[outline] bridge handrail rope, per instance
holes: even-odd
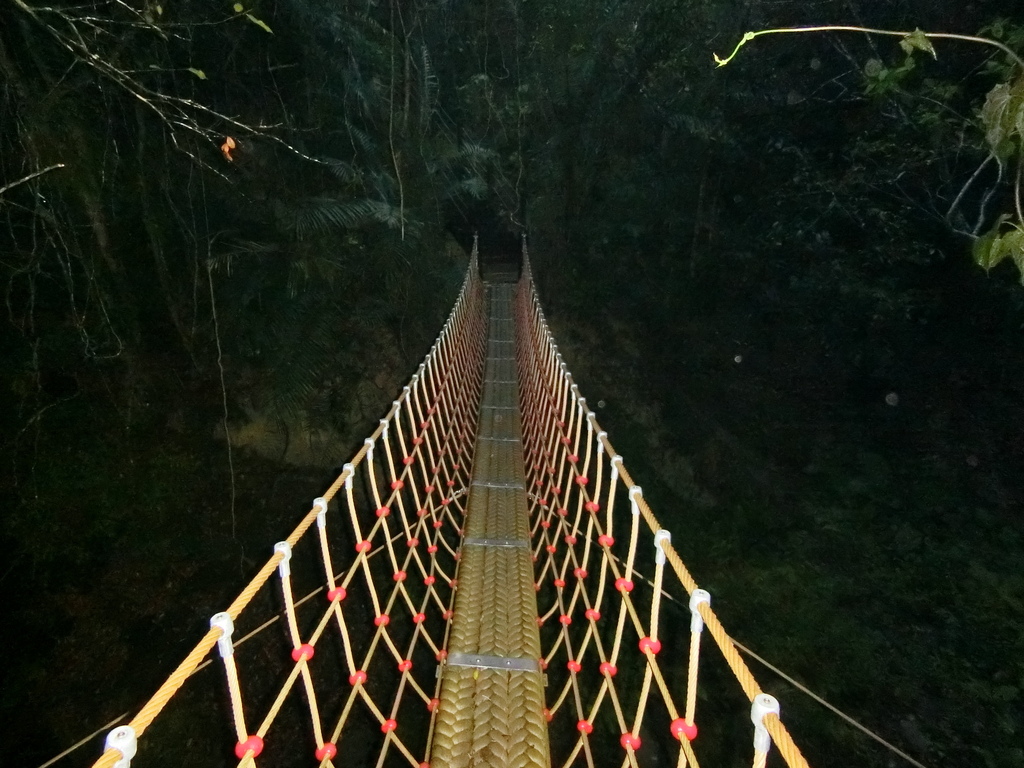
[[[338,751],[336,744],[354,706],[361,701],[380,725],[383,736],[379,762],[392,746],[414,767],[424,759],[414,755],[405,735],[399,736],[397,716],[408,690],[433,714],[437,706],[437,684],[428,664],[414,671],[412,657],[426,653],[442,661],[457,581],[458,547],[464,509],[461,501],[469,482],[485,340],[482,290],[475,246],[470,266],[455,306],[429,354],[369,438],[328,488],[226,610],[211,618],[209,630],[127,725],[117,727],[108,734],[105,749],[93,768],[126,768],[136,753],[140,738],[216,645],[224,665],[239,767],[253,765],[287,696],[301,677],[315,743],[315,760],[328,767]],[[290,646],[290,671],[261,722],[254,729],[246,718],[240,664],[236,664],[232,639],[236,623],[277,571]],[[338,626],[351,688],[333,728],[325,729],[311,662],[317,643],[332,622]],[[316,533],[311,546],[318,548],[329,602],[304,639],[292,589],[292,552],[316,522]],[[328,537],[327,512],[337,496],[337,515],[347,515],[357,554],[342,573],[334,571],[332,554],[339,546]],[[391,656],[398,679],[393,701],[383,709],[366,690],[371,664],[382,674],[380,656]],[[361,649],[350,628],[358,621],[342,604],[358,586],[372,607],[372,639]],[[407,646],[400,649],[391,635],[399,612],[413,627]],[[392,577],[390,590],[377,585],[370,560],[385,564]],[[429,755],[429,739],[415,750]],[[405,538],[405,553],[395,543]]]
[[[302,749],[293,739],[275,739],[277,718],[286,704],[310,722],[311,755],[322,767],[333,766],[343,732],[358,708],[379,727],[377,767],[393,753],[414,768],[428,765],[441,687],[437,666],[445,664],[460,569],[461,542],[471,482],[488,334],[476,247],[458,300],[430,353],[361,449],[228,608],[211,619],[211,628],[130,722],[111,731],[96,768],[128,768],[145,731],[216,646],[223,666],[238,765],[247,768],[283,749]],[[530,532],[541,641],[540,667],[548,672],[546,720],[552,734],[560,729],[567,737],[551,740],[561,765],[606,763],[605,743],[617,736],[624,766],[636,766],[641,734],[663,726],[678,744],[677,768],[700,766],[691,742],[697,737],[696,706],[703,631],[706,626],[751,707],[754,768],[763,768],[772,742],[791,768],[808,766],[780,719],[778,701],[764,694],[710,606],[710,596],[697,585],[574,381],[551,336],[538,300],[524,242],[522,274],[515,297],[515,341]],[[280,670],[257,670],[251,656],[236,661],[234,633],[251,624],[250,637],[268,624],[249,609],[257,597],[282,606]],[[689,595],[690,632],[682,638],[663,632],[662,602],[667,580],[674,577]],[[320,586],[298,601],[293,593],[309,563],[323,573],[313,578]],[[340,643],[340,671],[317,654],[317,645],[328,636]],[[265,702],[251,693],[270,673],[282,676]],[[639,677],[621,689],[615,680],[621,669]],[[326,590],[326,605],[307,598]],[[665,663],[676,650],[685,663]],[[676,689],[684,692],[682,707],[673,700]],[[632,515],[615,514],[625,504]]]
[[[764,765],[769,747],[774,742],[790,768],[805,768],[808,764],[779,718],[778,702],[763,692],[710,605],[710,595],[698,587],[649,505],[573,380],[547,326],[534,286],[524,241],[524,264],[518,299],[518,344],[522,398],[524,446],[535,545],[536,589],[551,601],[549,609],[540,608],[539,624],[558,616],[555,634],[542,635],[542,644],[549,646],[541,665],[548,666],[564,652],[568,674],[548,708],[549,726],[564,705],[575,708],[577,738],[563,765],[571,765],[582,751],[588,767],[595,765],[590,746],[595,720],[606,698],[610,700],[625,752],[623,765],[634,765],[652,688],[657,691],[670,719],[669,729],[680,745],[679,765],[699,766],[690,741],[696,736],[695,713],[701,632],[706,626],[751,706],[754,735],[754,768]],[[659,617],[666,563],[690,597],[691,617],[684,708],[677,708],[660,659]],[[624,698],[613,683],[620,666],[629,661],[623,646],[627,626],[638,636],[637,646],[646,663],[631,719]],[[633,593],[642,519],[654,550],[654,572],[646,625],[641,615],[641,604]],[[585,658],[591,646],[595,649],[601,680],[591,701],[585,702]],[[627,539],[616,544],[616,497],[629,502],[631,513]],[[605,648],[609,634],[600,624],[605,604],[617,613],[610,648]],[[570,626],[581,611],[587,624],[582,642],[574,647]],[[599,569],[596,581],[587,567],[596,559]],[[617,592],[617,606],[610,598]]]

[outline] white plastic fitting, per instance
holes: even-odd
[[[654,533],[654,544],[656,551],[656,565],[664,565],[666,561],[666,553],[663,544],[671,542],[671,534],[668,530],[660,529]]]
[[[210,622],[211,628],[219,628],[222,634],[218,641],[218,650],[221,657],[225,658],[232,655],[234,651],[232,639],[233,629],[233,621],[228,613],[224,612],[220,612],[211,617]]]
[[[274,553],[279,553],[283,556],[278,566],[281,579],[290,577],[290,561],[292,554],[292,546],[286,541],[279,541],[274,546]]]
[[[616,454],[610,458],[611,470],[611,476],[613,480],[617,480],[623,460],[621,456]]]
[[[366,457],[367,461],[373,461],[373,452],[375,441],[371,438],[367,438],[364,440],[364,444],[367,448]]]
[[[316,519],[318,527],[321,530],[325,529],[326,525],[326,514],[328,507],[328,502],[322,497],[317,497],[313,502],[312,507],[317,510],[317,515]]]
[[[115,749],[121,753],[121,758],[114,764],[114,768],[129,768],[131,761],[137,752],[137,735],[134,729],[129,725],[122,725],[110,731],[105,738],[105,749]]]
[[[386,440],[388,436],[389,422],[387,419],[380,419],[379,421],[382,431],[382,437]]]
[[[629,493],[632,514],[635,516],[640,514],[639,500],[642,496],[642,487],[638,485],[635,485],[630,488]]]
[[[354,465],[351,463],[347,463],[343,465],[343,473],[346,473],[345,484],[346,489],[350,489],[352,488],[354,472]]]
[[[691,612],[691,632],[699,633],[703,630],[704,622],[699,610],[699,604],[705,604],[710,605],[710,594],[706,590],[700,589],[695,589],[691,594],[689,602],[689,608]]]
[[[751,707],[751,720],[755,727],[754,736],[754,748],[755,752],[767,753],[771,744],[771,737],[763,723],[764,717],[769,714],[780,715],[780,705],[776,698],[767,694],[760,694],[754,698]]]

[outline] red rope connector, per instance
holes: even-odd
[[[412,537],[407,542],[407,546],[410,548],[416,548],[420,543],[418,538]]]
[[[426,485],[424,488],[424,492],[427,494],[431,494],[434,490],[436,488],[432,485]]]
[[[602,546],[606,547],[610,547],[614,545],[615,540],[611,535],[603,534],[598,537],[598,543]]]
[[[388,733],[395,730],[397,727],[397,721],[394,719],[387,719],[381,724],[380,728],[383,733]]]
[[[567,583],[563,580],[565,579],[558,578],[553,581],[554,586],[558,588],[564,588],[566,584]]]
[[[631,733],[625,733],[620,739],[620,743],[624,749],[628,750],[632,749],[634,751],[638,750],[641,745],[641,739]]]
[[[570,672],[577,673],[581,671],[582,667],[579,661],[574,659],[570,659],[566,665]]]
[[[399,490],[404,488],[404,481],[396,479],[392,482],[390,486],[392,490]]]
[[[377,517],[386,517],[390,515],[390,508],[386,506],[382,506],[377,509],[375,513]]]
[[[359,670],[353,674],[349,676],[348,680],[351,686],[355,686],[360,684],[364,684],[367,680],[367,673],[363,670]]]
[[[610,677],[614,677],[617,673],[617,667],[609,662],[602,662],[599,667],[600,674],[606,675]]]
[[[600,504],[595,501],[590,501],[585,504],[586,510],[590,512],[598,512],[600,509]]]
[[[414,623],[418,624],[424,622],[426,617],[424,613],[420,612],[415,614],[412,619]]]
[[[696,724],[688,723],[684,718],[676,718],[670,725],[670,731],[675,738],[681,741],[684,736],[688,741],[693,741],[697,736],[698,730]]]
[[[393,580],[397,582],[402,582],[407,578],[407,574],[404,570],[402,571],[398,571],[393,574]]]
[[[423,579],[424,585],[430,586],[434,584],[436,580],[434,575],[428,575]]]
[[[554,545],[547,545],[546,547],[546,551],[551,554],[553,554],[557,551],[557,547]]]
[[[407,466],[412,465],[414,462],[414,457],[412,456],[407,456],[403,458],[403,464]]]
[[[427,550],[428,554],[434,554],[438,551],[438,547],[435,545],[428,545]]]
[[[563,614],[559,617],[559,621],[563,626],[567,626],[571,625],[572,621],[571,616]]]
[[[409,659],[403,659],[398,665],[398,670],[401,672],[406,672],[410,670],[413,666],[413,662]]]
[[[584,734],[588,734],[592,733],[593,729],[593,725],[590,721],[586,720],[580,720],[577,724],[577,730]]]
[[[372,547],[371,541],[366,540],[358,542],[355,546],[355,550],[359,553],[364,553],[369,551]]]
[[[641,652],[645,654],[648,650],[654,655],[658,654],[661,649],[661,642],[648,637],[640,638],[638,645]]]
[[[378,627],[387,626],[390,622],[390,618],[388,614],[383,614],[374,618],[374,625]]]
[[[552,722],[554,716],[552,712],[547,708],[542,709],[542,713],[547,723],[548,722]]]
[[[241,760],[249,753],[254,758],[260,755],[264,747],[264,742],[262,738],[256,735],[250,735],[243,741],[236,744],[234,752],[237,758]]]
[[[336,587],[327,591],[327,599],[332,602],[341,602],[347,597],[347,590],[343,587]]]
[[[588,575],[588,571],[584,568],[578,567],[574,569],[574,576],[581,580],[586,578]]]
[[[439,707],[440,702],[438,698],[431,698],[427,704],[428,711],[433,712]]]
[[[441,649],[434,655],[438,661],[442,661],[446,659],[448,655],[447,649]]]
[[[564,541],[569,545],[574,545],[577,541],[577,536],[569,534],[564,537]]]
[[[586,619],[593,621],[597,621],[601,619],[601,614],[599,610],[592,608],[586,610],[585,615]]]
[[[330,742],[325,742],[321,747],[316,750],[315,755],[316,759],[320,761],[327,759],[333,759],[337,754],[337,749],[336,745]]]
[[[628,593],[634,589],[634,583],[630,580],[621,577],[616,579],[614,583],[615,589],[621,592]]]
[[[564,508],[560,508],[558,511],[558,515],[564,517],[568,516],[568,510]]]
[[[449,620],[453,617],[454,613],[450,608],[442,613],[442,618],[445,620]]]
[[[302,660],[310,660],[314,655],[314,647],[310,644],[303,644],[291,651],[291,657],[296,663]]]
[[[551,525],[551,522],[547,520],[543,520],[540,524],[543,529],[549,529]]]

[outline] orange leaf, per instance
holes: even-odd
[[[236,148],[236,142],[231,136],[227,136],[225,141],[221,146],[221,150],[226,160],[233,163],[233,158],[230,151]]]

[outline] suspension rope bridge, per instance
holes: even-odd
[[[93,768],[122,768],[154,761],[162,749],[161,732],[142,737],[216,647],[226,692],[220,711],[177,714],[203,721],[222,715],[235,745],[222,758],[241,767],[279,764],[465,767],[639,766],[645,753],[670,754],[676,766],[699,766],[700,742],[744,732],[753,737],[752,766],[763,767],[772,744],[791,768],[808,766],[779,717],[779,702],[762,691],[711,607],[708,593],[699,589],[566,368],[543,318],[524,246],[522,275],[480,279],[476,247],[458,300],[436,343],[372,435],[229,607],[211,618],[209,630],[130,722],[107,733],[105,750]],[[699,682],[705,628],[737,684],[730,692]],[[678,628],[662,610],[664,597],[673,585],[689,594],[688,616]],[[274,622],[283,615],[275,645],[258,653],[241,644]],[[707,708],[732,723],[703,723],[697,713],[698,693],[704,702],[747,700],[742,712],[732,705]]]

